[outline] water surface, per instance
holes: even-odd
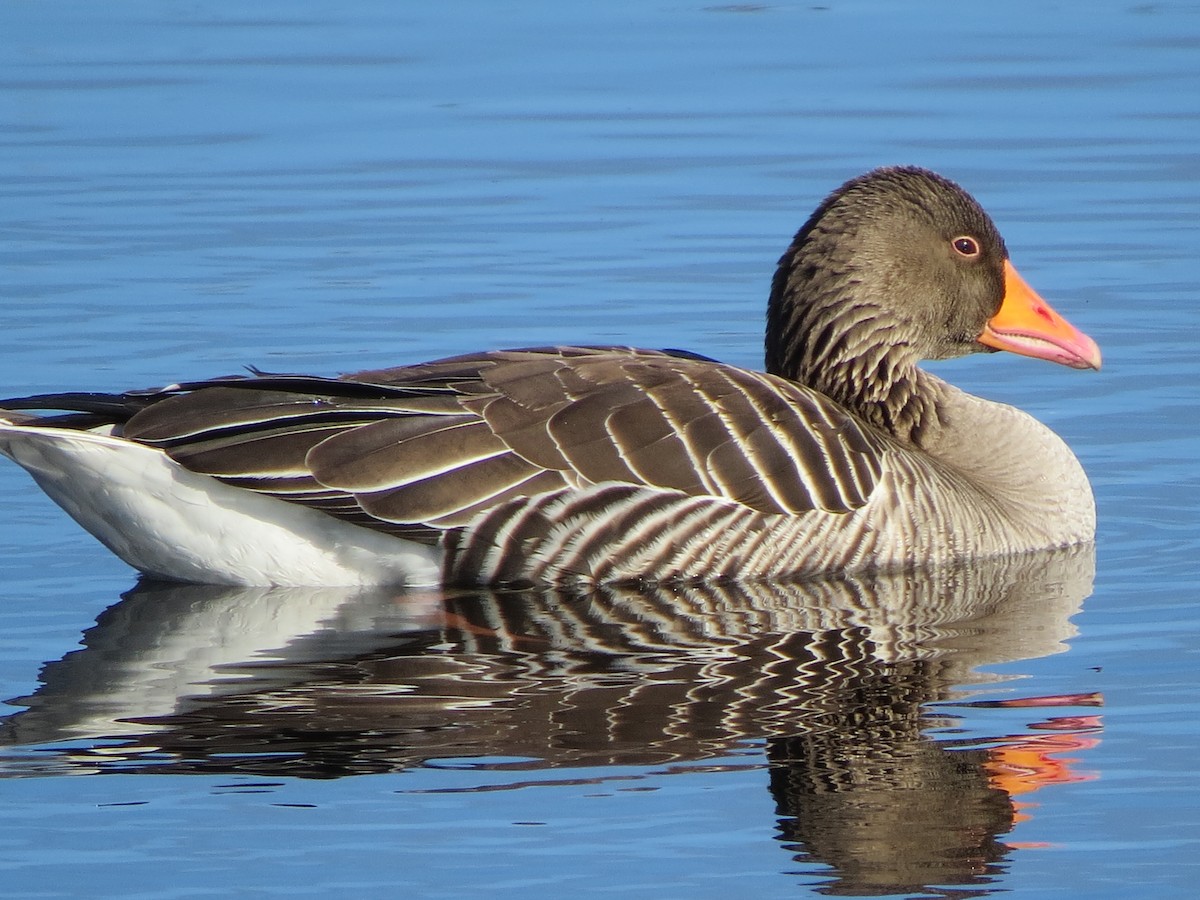
[[[1200,246],[1200,9],[1183,4],[1004,5],[859,2],[764,5],[461,3],[421,6],[358,2],[337,5],[165,3],[7,5],[0,9],[0,160],[0,393],[138,387],[259,367],[330,374],[488,347],[572,341],[683,347],[757,367],[767,284],[775,260],[817,200],[843,180],[882,163],[922,163],[962,182],[993,212],[1026,279],[1103,346],[1107,367],[1094,376],[998,355],[938,366],[964,388],[1027,408],[1068,438],[1094,481],[1101,519],[1097,550],[878,581],[589,595],[218,590],[143,584],[46,501],[14,466],[0,467],[0,692],[12,701],[0,735],[3,882],[10,897],[259,895],[773,897],[808,895],[1190,897],[1200,833],[1197,746],[1196,246]]]

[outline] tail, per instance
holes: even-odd
[[[122,424],[150,403],[149,398],[133,393],[114,394],[87,392],[66,392],[19,397],[0,400],[0,421],[10,424],[63,428],[71,430],[90,430],[95,428]],[[43,414],[34,414],[28,411],[36,411]]]
[[[110,426],[118,428],[142,410],[172,397],[208,388],[221,387],[249,390],[266,390],[351,398],[369,398],[406,397],[415,393],[411,387],[311,376],[268,373],[252,368],[250,376],[234,375],[119,393],[82,392],[49,393],[0,400],[0,422],[84,431]],[[44,414],[31,416],[27,411],[35,411]],[[417,394],[425,389],[418,385]]]

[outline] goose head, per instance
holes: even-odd
[[[1079,368],[1099,369],[1101,360],[1096,343],[1068,323],[1020,277],[993,222],[976,201],[958,185],[930,171],[912,167],[880,168],[846,183],[825,199],[802,227],[778,264],[768,308],[766,363],[768,372],[814,387],[884,427],[900,431],[903,420],[919,418],[921,401],[915,370],[918,362],[1003,350]]]

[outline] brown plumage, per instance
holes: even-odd
[[[768,304],[765,375],[684,353],[612,347],[561,347],[489,352],[333,379],[298,375],[219,379],[121,396],[71,395],[10,401],[0,406],[76,410],[62,425],[77,429],[111,421],[125,441],[160,449],[185,469],[384,533],[443,549],[442,581],[506,583],[768,577],[941,562],[967,555],[992,555],[1089,541],[1095,524],[1090,489],[1074,457],[1047,429],[1016,410],[974,398],[915,368],[918,361],[1002,348],[1080,367],[1099,367],[1096,346],[1055,314],[1015,274],[997,230],[973,199],[952,183],[923,169],[881,169],[846,184],[821,204],[781,259]],[[216,565],[214,580],[239,580]]]

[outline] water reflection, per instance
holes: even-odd
[[[948,736],[972,690],[997,678],[979,667],[1055,653],[1073,632],[1069,620],[1091,588],[1094,561],[1090,548],[883,578],[780,584],[603,589],[592,593],[397,592],[393,590],[239,589],[143,584],[102,615],[79,649],[45,666],[37,693],[14,702],[26,708],[2,720],[0,774],[130,771],[324,777],[395,771],[461,757],[528,783],[534,771],[565,767],[668,765],[741,756],[756,763],[765,745],[781,841],[801,864],[831,867],[826,893],[898,893],[955,884],[954,895],[984,890],[1010,847],[999,841],[1021,814],[1017,795],[1076,778],[1061,753],[1087,748],[1097,720],[1081,715],[1031,722],[1032,733],[954,740]],[[1088,705],[1095,697],[1007,699],[1008,706]]]

